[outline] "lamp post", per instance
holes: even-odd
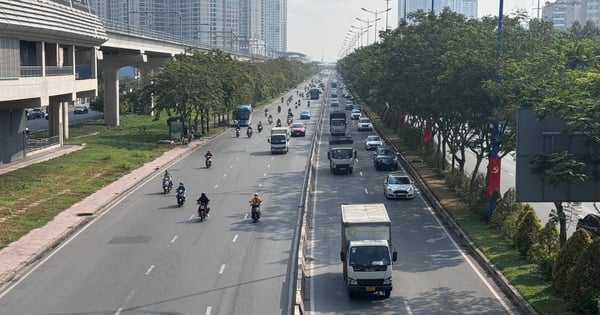
[[[386,15],[386,32],[388,29],[388,14],[391,9],[389,6],[389,1],[392,1],[390,0],[383,0],[386,1],[386,11],[385,9]]]
[[[364,20],[357,17],[356,20],[366,23],[367,26],[364,28],[368,30],[369,26],[370,28],[372,24],[370,23],[375,22],[380,19],[380,18],[373,20]],[[369,35],[367,31],[367,46],[369,43]]]
[[[377,17],[377,15],[382,13],[386,13],[391,9],[389,8],[385,9],[387,10],[380,11],[374,10],[376,11],[370,11],[363,7],[363,8],[360,9],[368,13],[370,13],[375,15],[375,37],[375,41],[376,43],[378,38],[378,34],[377,21],[379,20]],[[386,15],[386,31],[387,29],[387,13]]]

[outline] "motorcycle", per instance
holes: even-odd
[[[289,116],[288,116],[287,120],[287,124],[290,125],[293,121],[293,117]]]
[[[239,137],[240,135],[240,129],[238,128],[236,128],[236,137]]]
[[[270,125],[274,122],[273,121],[272,117],[269,117],[268,120],[269,125]]]
[[[205,164],[206,168],[210,168],[212,164],[212,158],[211,156],[207,156],[206,158],[205,156]]]
[[[251,213],[251,217],[254,223],[255,223],[259,220],[261,213],[260,206],[258,205],[252,205]]]
[[[178,207],[184,206],[183,205],[185,201],[185,195],[183,191],[178,191],[177,194],[177,201]]]
[[[281,127],[282,125],[280,120],[278,120],[276,124],[276,127]]]
[[[163,179],[163,188],[164,194],[168,194],[170,191],[172,187],[172,183],[171,181],[167,179]]]
[[[261,133],[263,129],[263,126],[262,125],[258,125],[257,129],[258,127],[258,132]]]
[[[249,138],[251,137],[253,133],[252,129],[248,128],[247,131],[247,137]]]
[[[203,222],[207,217],[210,210],[210,209],[207,204],[199,202],[198,201],[199,206],[198,211],[198,217],[200,218],[200,222]]]

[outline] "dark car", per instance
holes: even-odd
[[[392,171],[398,170],[399,168],[398,162],[396,154],[392,148],[387,146],[380,146],[375,149],[374,156],[374,165],[376,170],[381,171],[385,170]]]
[[[306,134],[306,125],[303,123],[295,123],[290,126],[291,137],[301,136],[305,136]]]
[[[45,116],[45,114],[41,108],[36,108],[29,110],[27,113],[27,118],[28,120],[37,119],[43,119]]]
[[[577,229],[584,229],[588,232],[591,237],[595,237],[600,236],[600,215],[594,214],[589,214],[584,217],[579,219],[578,220],[576,228]]]
[[[86,106],[82,105],[77,105],[79,106],[75,106],[74,109],[73,113],[76,114],[87,114],[88,112],[88,108]]]

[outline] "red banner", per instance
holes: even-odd
[[[488,160],[488,171],[487,178],[488,176],[487,191],[488,197],[491,197],[494,191],[500,191],[500,180],[501,162],[501,158],[495,157],[497,158],[493,158],[489,157]]]
[[[432,123],[429,119],[426,123],[426,129],[424,133],[424,138],[423,136],[424,143],[430,143],[432,140],[433,133],[432,132]]]

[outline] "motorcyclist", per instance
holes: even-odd
[[[269,111],[266,107],[264,110],[265,114],[265,116],[267,116]]]
[[[249,202],[252,207],[254,207],[256,206],[260,208],[262,204],[262,201],[258,194],[259,193],[254,193],[254,195],[252,199]]]
[[[247,136],[250,137],[252,135],[253,131],[251,126],[249,125],[248,124],[247,132]]]
[[[209,151],[211,150],[207,150],[206,154],[204,155],[206,159],[207,158],[211,158],[213,156],[211,152]]]
[[[268,119],[269,124],[272,124],[273,120],[272,116],[273,115],[269,114]]]
[[[169,182],[169,188],[171,188],[173,186],[172,177],[170,173],[169,174],[168,170],[165,170],[165,172],[163,176],[163,183],[165,180]]]
[[[310,107],[310,101],[307,101],[307,106]]]
[[[288,113],[287,116],[289,117],[293,117],[293,113],[291,109],[292,108],[288,109]]]
[[[277,109],[278,113],[281,113],[281,106],[279,105],[278,104]]]
[[[200,197],[197,199],[197,203],[202,205],[202,204],[206,205],[206,215],[208,218],[210,209],[208,206],[210,199],[207,197],[205,192],[202,192]]]
[[[180,181],[178,188],[176,189],[177,193],[177,197],[182,196],[185,201],[185,190],[186,190],[183,183],[181,182]]]
[[[263,126],[261,121],[259,121],[257,127],[259,132],[261,132],[263,128]]]
[[[277,127],[281,127],[282,125],[281,120],[282,119],[278,118],[276,124]]]

